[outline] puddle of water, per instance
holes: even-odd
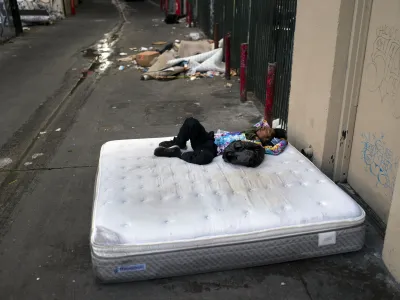
[[[83,51],[83,56],[84,58],[93,59],[97,59],[98,55],[97,51],[95,50],[97,49],[89,48]]]
[[[93,59],[93,63],[89,70],[82,72],[82,77],[85,78],[90,71],[95,71],[98,73],[103,73],[107,68],[111,66],[112,62],[111,58],[114,52],[114,47],[118,39],[118,34],[114,33],[106,33],[102,39],[97,42],[94,46],[83,51],[83,58]]]

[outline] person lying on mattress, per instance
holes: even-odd
[[[251,128],[247,130],[239,132],[224,132],[218,131],[215,135],[213,131],[207,132],[198,120],[192,117],[186,119],[179,131],[178,135],[173,140],[161,142],[154,152],[154,155],[158,157],[174,157],[179,158],[189,163],[201,165],[209,164],[218,155],[222,154],[224,150],[231,142],[239,140],[248,141],[263,145],[266,150],[266,154],[277,155],[283,151],[287,144],[287,137],[285,129],[270,128],[267,122],[264,120],[256,124]],[[181,149],[186,149],[186,143],[190,140],[193,151],[182,152]]]

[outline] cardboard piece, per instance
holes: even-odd
[[[178,56],[181,57],[188,57],[199,54],[208,52],[212,49],[212,45],[207,41],[209,40],[201,40],[199,41],[181,41],[180,46],[179,44]]]
[[[150,67],[152,64],[153,60],[159,56],[160,54],[159,52],[155,51],[146,51],[138,54],[137,53],[136,60],[136,61],[139,66],[146,67]]]

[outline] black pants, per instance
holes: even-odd
[[[214,143],[214,132],[207,132],[197,119],[191,118],[187,118],[181,128],[177,136],[177,144],[182,148],[186,147],[186,142],[190,140],[193,151],[186,152],[182,154],[181,159],[185,160],[186,162],[201,165],[209,164],[217,155],[217,147]]]

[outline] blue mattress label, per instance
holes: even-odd
[[[134,264],[136,265],[124,266],[120,266],[115,268],[114,271],[115,274],[120,273],[128,272],[132,272],[145,271],[146,269],[146,264]]]

